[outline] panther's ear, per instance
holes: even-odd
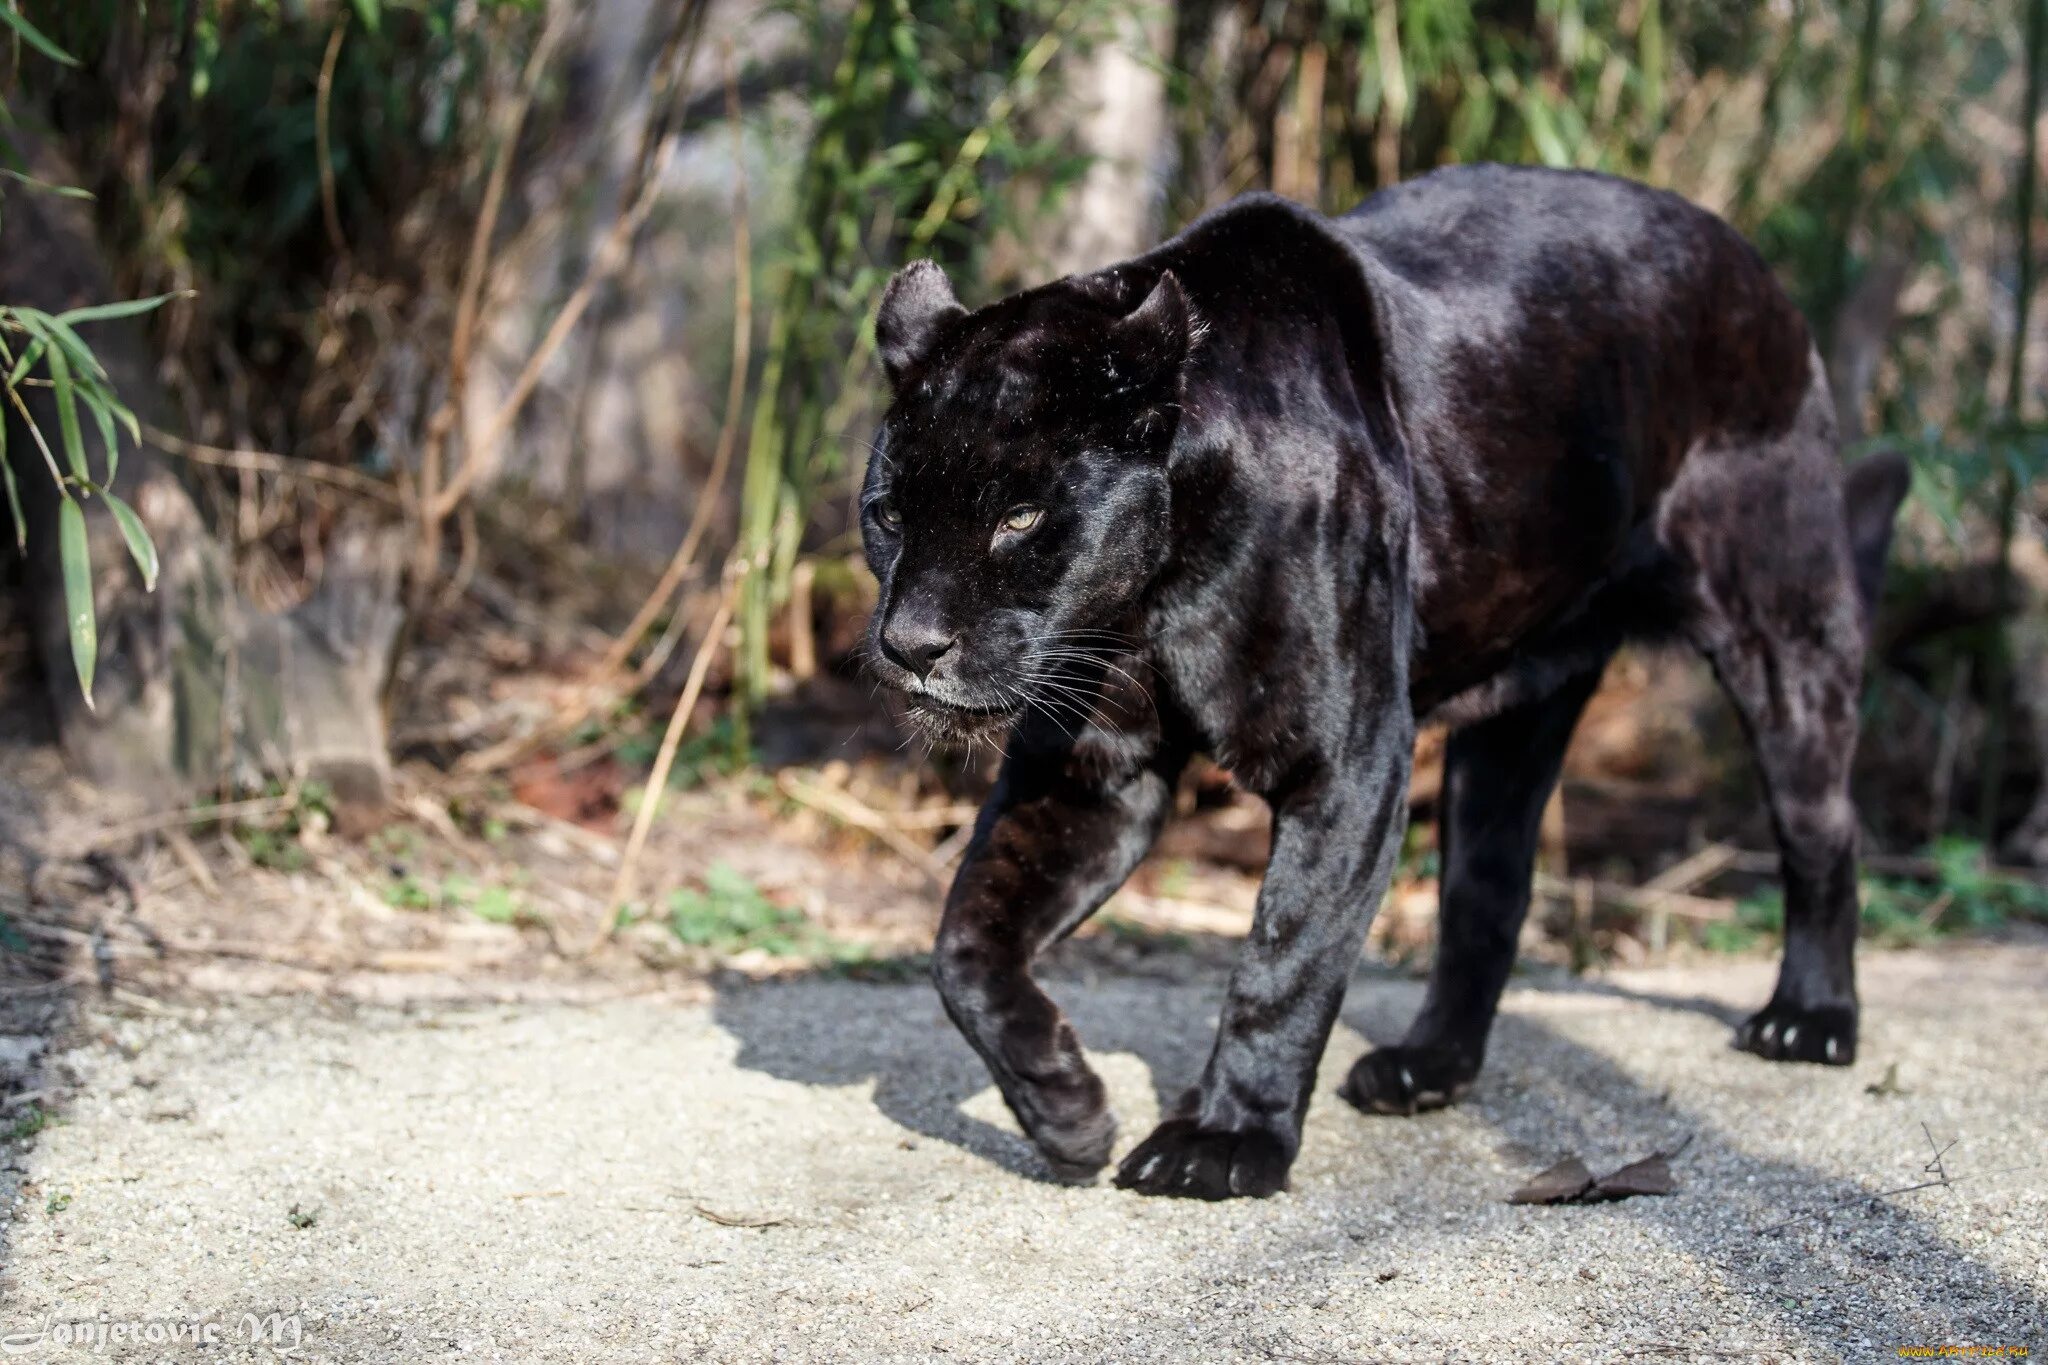
[[[891,388],[900,388],[906,376],[926,359],[937,334],[946,323],[965,315],[942,268],[926,259],[907,266],[893,278],[886,289],[875,321],[878,351]]]
[[[1176,379],[1193,343],[1197,338],[1201,327],[1174,272],[1166,269],[1138,307],[1111,326],[1112,360],[1119,384],[1147,389]]]

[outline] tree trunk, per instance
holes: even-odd
[[[1132,10],[1121,15],[1115,35],[1067,68],[1065,108],[1052,116],[1073,126],[1082,149],[1094,159],[1058,211],[1049,258],[1050,274],[1061,275],[1091,271],[1139,253],[1153,244],[1163,216],[1166,162],[1170,154],[1166,83],[1163,66],[1171,38],[1165,15]]]
[[[316,779],[329,785],[344,818],[367,815],[385,802],[389,770],[378,694],[395,628],[397,547],[388,531],[346,530],[329,549],[324,579],[309,599],[285,614],[253,610],[235,592],[228,550],[206,524],[174,467],[151,450],[124,445],[115,491],[136,509],[157,547],[162,566],[156,591],[147,592],[101,499],[85,503],[100,644],[92,708],[85,703],[72,664],[57,546],[58,492],[38,446],[10,406],[7,451],[22,497],[27,528],[26,612],[34,631],[59,738],[73,768],[97,784],[161,803],[268,779]],[[118,298],[98,250],[90,217],[77,201],[10,186],[0,224],[0,303],[54,311]],[[157,383],[145,332],[136,321],[108,321],[81,328],[119,395],[148,427],[176,427],[171,407]],[[55,185],[77,182],[50,139],[22,131],[14,139],[34,175]],[[50,390],[36,385],[22,390],[33,420],[55,449],[58,426]]]

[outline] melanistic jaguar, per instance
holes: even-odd
[[[1776,994],[1737,1034],[1737,1045],[1769,1059],[1848,1064],[1856,1054],[1856,822],[1847,790],[1869,613],[1906,476],[1896,457],[1841,461],[1827,382],[1804,320],[1753,249],[1723,221],[1673,195],[1595,174],[1471,165],[1384,190],[1335,220],[1264,195],[1237,200],[1146,255],[967,312],[936,265],[914,263],[892,281],[877,318],[878,349],[893,392],[860,496],[866,555],[882,587],[871,635],[874,668],[936,735],[1000,738],[1006,756],[945,907],[933,964],[943,1001],[1033,1140],[1063,1170],[1094,1171],[1109,1161],[1116,1124],[1070,1025],[1030,976],[1034,957],[1093,913],[1147,854],[1190,755],[1205,750],[1275,812],[1271,861],[1200,1080],[1121,1164],[1116,1183],[1147,1193],[1223,1198],[1284,1188],[1324,1046],[1402,839],[1417,718],[1451,723],[1441,804],[1441,934],[1425,1005],[1402,1044],[1363,1057],[1341,1091],[1363,1110],[1402,1114],[1451,1103],[1474,1082],[1528,905],[1539,822],[1577,717],[1620,642],[1643,637],[1689,641],[1709,658],[1752,739],[1781,848],[1788,934]]]

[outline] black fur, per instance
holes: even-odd
[[[1272,860],[1205,1071],[1159,1128],[1123,1160],[1117,1182],[1147,1194],[1266,1195],[1285,1186],[1321,1053],[1401,837],[1416,718],[1452,719],[1443,807],[1443,934],[1428,1000],[1405,1043],[1361,1060],[1343,1092],[1367,1111],[1409,1112],[1454,1100],[1476,1077],[1528,897],[1537,824],[1577,716],[1613,649],[1628,636],[1684,637],[1711,658],[1755,739],[1785,857],[1789,938],[1778,992],[1738,1040],[1764,1056],[1845,1063],[1854,1056],[1855,825],[1846,792],[1866,623],[1857,583],[1873,588],[1901,487],[1894,466],[1859,468],[1844,483],[1823,376],[1804,323],[1748,244],[1719,220],[1671,195],[1588,174],[1476,166],[1443,171],[1376,196],[1347,218],[1326,220],[1269,196],[1239,200],[1143,258],[964,312],[935,266],[914,265],[890,287],[877,328],[894,393],[861,499],[866,551],[883,590],[873,628],[874,666],[939,736],[1005,736],[1004,768],[949,898],[934,958],[941,997],[1029,1133],[1060,1166],[1090,1171],[1109,1160],[1115,1120],[1067,1022],[1029,975],[1033,956],[1095,911],[1150,848],[1186,758],[1206,749],[1276,811]]]

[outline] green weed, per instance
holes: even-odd
[[[275,782],[267,786],[263,794],[274,799],[290,799],[284,811],[259,822],[235,822],[230,832],[255,864],[276,871],[290,873],[303,870],[311,861],[302,839],[309,829],[326,830],[332,826],[332,791],[323,783],[311,781],[289,788]]]
[[[714,864],[705,875],[702,889],[681,888],[671,892],[666,901],[668,927],[680,943],[724,956],[756,950],[776,957],[807,958],[850,968],[874,964],[876,957],[867,946],[840,941],[806,919],[800,912],[775,904],[749,879],[726,864]]]
[[[35,1136],[55,1122],[53,1116],[39,1105],[31,1104],[8,1130],[8,1136],[11,1140],[19,1142]]]
[[[1924,943],[1945,934],[1978,933],[1999,929],[2014,919],[2048,919],[2048,886],[1995,873],[1981,843],[1969,839],[1949,838],[1938,841],[1929,852],[1937,873],[1932,883],[1892,877],[1866,877],[1860,883],[1862,938],[1886,947]],[[1783,934],[1783,892],[1771,887],[1738,901],[1734,921],[1705,925],[1699,941],[1713,951],[1743,952]]]
[[[506,924],[533,922],[539,918],[517,889],[500,884],[483,884],[464,874],[449,874],[437,880],[427,880],[415,874],[404,873],[387,885],[384,895],[385,902],[395,908],[410,910],[465,910],[488,922]]]

